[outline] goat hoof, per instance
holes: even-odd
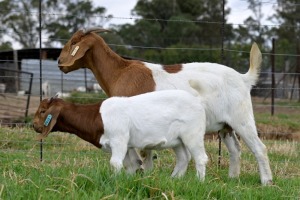
[[[274,185],[273,181],[271,180],[267,181],[265,184],[266,186],[270,186]]]
[[[139,174],[144,174],[144,169],[140,168],[136,170],[136,173]]]
[[[140,165],[144,164],[143,163],[143,161],[139,159],[138,158],[137,163]]]

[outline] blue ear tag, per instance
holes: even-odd
[[[52,118],[52,115],[50,114],[49,113],[46,119],[45,118],[44,125],[47,126],[48,126]]]

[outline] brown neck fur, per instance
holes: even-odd
[[[57,131],[68,132],[76,135],[82,139],[94,145],[99,148],[101,148],[100,142],[100,138],[104,131],[103,126],[102,119],[100,115],[99,110],[101,103],[94,104],[88,105],[76,105],[70,104],[65,102],[65,104],[61,111],[59,116],[57,122],[52,131]]]
[[[130,61],[124,59],[110,49],[109,47],[104,41],[101,37],[94,33],[93,32],[91,37],[93,37],[96,41],[92,47],[86,54],[87,57],[86,62],[92,61],[88,65],[89,69],[92,71],[99,83],[101,87],[105,92],[108,96],[111,96],[111,91],[114,84],[121,74],[122,69],[123,69],[129,65],[130,65]]]
[[[86,54],[86,58],[85,63],[88,63],[88,66],[93,73],[102,88],[108,96],[131,96],[152,91],[156,90],[155,89],[155,83],[152,74],[151,70],[144,66],[142,62],[135,60],[128,60],[124,59],[110,49],[101,37],[94,33],[91,34],[95,41],[94,44],[90,50]]]

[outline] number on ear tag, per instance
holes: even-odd
[[[71,55],[74,56],[75,56],[75,55],[77,52],[79,48],[79,46],[76,46],[72,52]]]
[[[48,126],[52,118],[52,115],[50,114],[49,113],[46,119],[45,118],[44,125],[47,126]]]

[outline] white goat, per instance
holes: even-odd
[[[96,93],[102,92],[103,91],[101,87],[98,83],[94,83],[93,86],[93,91]]]
[[[99,148],[102,148],[99,142],[103,132],[103,123],[99,111],[102,101],[95,104],[83,105],[67,102],[61,99],[57,95],[51,98],[42,100],[34,116],[33,122],[33,126],[36,132],[41,133],[37,139],[39,140],[44,138],[51,132],[59,131],[62,132],[67,132],[71,134],[75,134],[82,139],[94,145]],[[137,153],[133,150],[129,150],[124,161],[124,165],[128,173],[134,173],[138,170],[142,170],[142,160]]]
[[[42,92],[43,96],[48,97],[50,97],[51,93],[51,87],[49,81],[44,81],[46,82],[42,83]]]
[[[86,92],[87,90],[85,86],[80,86],[76,88],[75,91],[80,92]]]
[[[5,92],[6,88],[6,84],[2,83],[0,83],[0,94],[6,93]]]
[[[186,151],[189,151],[195,161],[197,175],[200,180],[204,180],[205,172],[205,166],[208,159],[204,147],[204,138],[206,123],[205,111],[199,98],[194,96],[187,92],[180,90],[167,90],[143,94],[131,97],[112,97],[104,101],[100,107],[100,111],[104,127],[104,133],[100,139],[100,143],[103,149],[113,152],[110,162],[117,172],[123,167],[123,162],[128,148],[148,149],[149,150],[156,149],[173,148],[177,158],[176,164],[172,176],[181,176],[185,174],[190,158],[190,154]]]
[[[66,98],[71,96],[71,94],[69,93],[61,92],[57,92],[55,96],[57,96],[59,98]]]

